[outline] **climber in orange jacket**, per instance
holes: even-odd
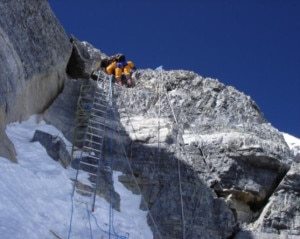
[[[128,87],[132,87],[133,81],[132,83],[131,72],[132,70],[136,70],[136,68],[133,62],[131,61],[126,61],[126,59],[124,55],[122,54],[118,54],[116,55],[111,57],[111,62],[106,68],[106,73],[109,75],[114,74],[116,80],[118,85],[123,85],[122,79],[122,75],[124,74],[126,82],[125,85]]]

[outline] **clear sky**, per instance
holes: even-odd
[[[204,77],[210,77],[218,80],[226,85],[230,85],[249,96],[257,103],[267,119],[275,128],[300,138],[300,7],[300,0],[154,0],[75,0],[48,0],[54,12],[69,36],[74,35],[77,39],[88,42],[108,56],[120,52],[125,54],[128,60],[132,60],[139,69],[154,68],[162,64],[166,70],[177,69],[191,70]]]

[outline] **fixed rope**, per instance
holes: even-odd
[[[124,144],[122,144],[121,147],[122,151],[125,156],[130,172],[135,184],[136,185],[141,196],[142,201],[146,208],[148,212],[150,219],[153,224],[159,239],[161,239],[163,238],[154,219],[152,214],[144,197],[142,191],[136,178],[134,174],[134,172],[129,159],[128,159]],[[120,138],[121,136],[121,132],[120,134],[119,129],[117,132],[119,136]],[[134,129],[132,124],[133,132],[135,135],[135,131]]]
[[[159,104],[158,111],[157,129],[158,153],[158,163],[160,163],[160,130],[161,108],[161,99],[162,89],[161,84],[163,80],[162,73],[162,68],[155,69],[160,71],[157,88],[158,98],[158,106]],[[158,229],[158,227],[151,213],[147,203],[143,196],[142,192],[137,181],[135,176],[130,162],[127,156],[124,145],[122,143],[122,150],[126,158],[132,177],[139,190],[141,195],[142,195],[142,200],[145,206],[146,206],[149,213],[149,216],[152,222],[157,233],[159,238],[163,238],[162,237]],[[183,234],[182,238],[184,239],[186,238],[185,233],[185,219],[184,214],[183,199],[182,194],[183,196],[182,186],[181,173],[180,162],[178,158],[177,160],[177,166],[178,174],[179,188],[180,198],[181,210],[182,222],[183,230]],[[126,106],[122,100],[122,105],[123,105],[132,129],[136,139],[137,139],[136,132],[134,128],[131,120]],[[178,122],[173,108],[172,108],[168,98],[168,102],[174,118],[175,123],[178,124]]]
[[[106,125],[106,121],[109,116],[108,113],[112,106],[112,78],[110,78],[110,84],[109,91],[107,95],[104,94],[104,87],[100,90],[100,78],[103,84],[105,84],[103,77],[107,76],[99,71],[96,86],[92,84],[83,84],[80,90],[80,94],[78,99],[75,124],[74,137],[71,156],[73,161],[77,161],[76,164],[77,169],[74,181],[72,195],[71,197],[72,205],[68,235],[68,239],[71,236],[74,210],[74,199],[86,206],[89,229],[90,238],[93,238],[93,233],[90,218],[91,213],[94,212],[97,190],[98,186],[99,187],[100,175],[102,171],[109,171],[112,179],[112,155],[110,166],[105,166],[102,159],[103,155],[102,151],[103,147]],[[129,236],[120,236],[116,234],[113,225],[112,187],[111,185],[110,193],[111,197],[109,220],[109,232],[106,233],[110,238],[125,239]]]
[[[179,160],[179,158],[177,162],[178,164],[178,177],[180,190],[181,200],[181,205],[182,205],[181,209],[184,226],[183,237],[184,239],[186,236],[186,231],[187,231],[185,223],[183,205],[182,191],[181,176],[181,169]],[[201,156],[202,154],[204,164],[208,171],[213,177],[215,182],[218,181],[220,181],[218,177],[215,172],[212,171],[207,164],[207,158],[208,158],[205,154],[203,148],[200,146],[202,145],[197,144],[197,146],[200,150]],[[173,115],[175,123],[178,125],[179,125],[175,112],[170,102],[170,96],[169,98],[168,92],[165,92],[168,103]],[[178,145],[182,150],[185,158],[188,158],[188,154],[183,146],[179,145]],[[201,135],[196,133],[193,129],[194,128],[191,128],[192,134],[200,138],[201,141]],[[187,123],[188,121],[185,114],[183,114],[184,119]],[[194,187],[194,191],[196,190]]]
[[[130,161],[127,155],[124,144],[122,142],[121,147],[121,149],[126,159],[127,165],[128,163],[129,170],[136,186],[141,196],[141,199],[146,208],[148,212],[149,217],[154,227],[158,239],[162,239],[163,238],[160,232],[152,214],[148,206],[148,205],[147,201],[146,201],[141,189],[135,175]],[[129,112],[128,114],[128,110],[123,100],[121,102],[125,110],[125,112],[127,116],[128,121],[132,129],[132,131],[136,139],[137,139],[136,133],[136,129],[135,131]],[[121,137],[122,134],[118,128],[116,128],[118,136]],[[117,113],[115,112],[114,112],[115,114]]]
[[[113,152],[114,146],[114,129],[113,125],[115,120],[114,110],[113,99],[113,94],[112,77],[110,77],[109,88],[108,101],[109,107],[110,105],[109,116],[110,128],[111,132],[110,139],[109,147],[110,155],[110,168],[113,169],[114,157],[114,150]],[[109,239],[113,236],[115,238],[128,238],[125,236],[119,236],[116,232],[114,226],[114,208],[113,201],[114,203],[113,192],[113,186],[114,182],[113,175],[111,172],[110,178],[111,182],[110,191],[110,199],[109,218]]]
[[[158,151],[158,165],[160,162],[160,125],[161,109],[161,89],[162,79],[163,81],[162,76],[162,67],[160,67],[156,69],[159,71],[161,77],[160,78],[158,81],[158,118],[157,135]]]
[[[182,238],[184,239],[186,238],[185,231],[186,226],[185,225],[185,218],[184,214],[183,197],[182,185],[181,174],[181,170],[179,157],[178,156],[177,161],[178,181],[180,194],[181,215],[182,219],[182,227],[183,233]],[[170,103],[170,101],[167,92],[166,93],[168,103],[173,115],[175,123],[178,127],[178,122],[174,111]],[[160,78],[159,85],[163,82],[162,69],[161,67],[159,70],[160,74]],[[159,100],[160,102],[161,98],[159,95]],[[159,120],[160,118],[160,110],[159,112]],[[161,91],[161,86],[159,88]],[[159,101],[159,105],[161,104]],[[177,140],[176,141],[177,143]]]

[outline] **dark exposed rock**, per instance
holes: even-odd
[[[266,205],[257,221],[255,222],[254,227],[257,231],[266,232],[277,234],[283,234],[296,235],[300,238],[300,177],[300,171],[299,164],[295,163],[280,183],[272,195],[269,199],[268,204]]]
[[[38,130],[36,130],[32,139],[32,142],[38,141],[39,142],[44,146],[49,156],[56,161],[59,161],[63,167],[67,167],[70,163],[71,159],[70,155],[62,138],[58,136],[49,134],[45,132]]]
[[[8,137],[5,132],[5,128],[4,123],[5,122],[4,117],[1,111],[0,112],[0,154],[1,156],[9,159],[13,162],[15,163],[17,162],[16,153],[14,146]]]
[[[70,40],[72,44],[73,48],[71,56],[67,66],[67,72],[72,78],[76,79],[81,78],[85,79],[89,79],[94,71],[99,69],[100,68],[101,60],[101,52],[95,48],[87,42],[82,42],[78,40],[73,36],[71,36]]]

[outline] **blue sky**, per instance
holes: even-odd
[[[154,68],[162,64],[166,70],[177,69],[191,70],[204,77],[210,77],[218,80],[226,85],[230,85],[249,96],[256,102],[269,122],[279,130],[293,135],[300,138],[300,23],[300,0],[150,0],[105,0],[47,0],[68,35],[73,35],[81,41],[87,41],[106,54],[111,55],[120,52],[125,54],[128,60],[132,60],[139,69]]]

